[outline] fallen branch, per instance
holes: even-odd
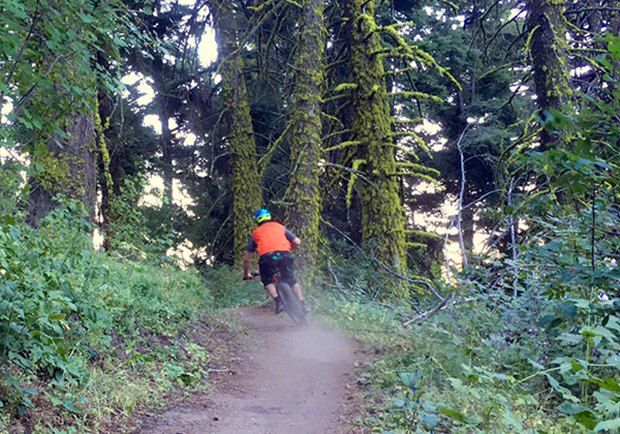
[[[331,258],[329,258],[328,265],[329,270],[332,275],[333,278],[338,289],[341,293],[346,295],[347,294],[345,290],[342,288],[340,284],[337,276],[333,270],[332,267],[331,262]]]
[[[370,257],[382,267],[389,273],[396,277],[406,281],[410,283],[417,284],[425,285],[435,296],[441,300],[444,300],[435,289],[429,282],[421,280],[413,279],[402,275],[398,273],[391,269],[374,256],[369,254],[362,249],[352,240],[345,234],[337,228],[327,221],[323,220],[323,222],[341,234],[345,238],[349,241],[361,252],[365,255]]]
[[[426,286],[435,296],[441,300],[444,300],[430,283],[426,281],[414,279],[402,275],[391,269],[374,256],[370,255],[373,259],[389,273],[396,277],[406,281],[413,284],[421,284]]]
[[[433,309],[422,314],[414,318],[403,323],[403,327],[406,327],[414,323],[429,319],[430,318],[438,313],[447,306],[448,302],[453,299],[453,294],[448,294],[443,300],[440,304]]]
[[[446,271],[447,281],[448,285],[451,285],[450,268],[450,260],[449,255],[445,254],[447,250],[447,246],[449,239],[449,235],[450,231],[454,225],[455,218],[450,218],[450,224],[446,230],[443,248],[446,264]]]
[[[389,309],[394,311],[398,311],[397,310],[394,306],[388,304],[375,301],[371,301],[371,303],[381,307]]]

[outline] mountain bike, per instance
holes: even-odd
[[[305,312],[303,310],[300,301],[294,293],[289,285],[281,280],[280,272],[279,272],[274,275],[274,283],[277,293],[280,297],[285,311],[289,316],[295,325],[300,326],[305,326],[308,324]],[[260,275],[259,270],[252,273],[253,278]]]

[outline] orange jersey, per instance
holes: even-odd
[[[257,227],[254,231],[252,235],[253,240],[257,247],[258,254],[261,256],[268,253],[276,251],[291,251],[292,247],[291,243],[287,237],[286,228],[281,224],[277,222],[266,222]]]

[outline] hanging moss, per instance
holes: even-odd
[[[354,147],[363,144],[363,142],[358,140],[354,140],[356,141],[348,141],[342,142],[336,146],[330,147],[324,150],[324,152],[330,152],[338,150],[342,150],[350,147]]]
[[[351,0],[347,2],[346,15],[349,21],[348,31],[351,50],[351,77],[350,81],[358,86],[352,91],[354,112],[353,125],[354,135],[353,140],[361,143],[357,148],[356,160],[359,164],[359,170],[365,174],[363,179],[359,179],[356,184],[360,195],[362,208],[362,232],[364,241],[373,241],[378,247],[378,255],[380,260],[392,267],[402,269],[405,265],[405,253],[406,247],[404,210],[399,197],[399,187],[397,177],[387,175],[397,173],[391,129],[391,120],[388,103],[389,96],[386,88],[384,68],[380,57],[374,53],[382,52],[380,39],[374,19],[374,2],[367,2],[363,0]]]
[[[353,161],[352,168],[353,172],[349,181],[346,198],[346,202],[348,209],[351,205],[351,202],[353,194],[355,183],[358,176],[356,173],[359,170],[360,166],[365,165],[368,161],[361,159],[357,159]]]
[[[336,92],[342,92],[348,90],[353,90],[357,88],[357,84],[353,83],[343,83],[339,85],[333,90]]]
[[[411,23],[401,23],[399,24],[386,26],[378,29],[388,34],[396,41],[396,48],[383,48],[377,44],[371,53],[382,56],[389,55],[403,57],[409,60],[419,61],[438,72],[450,80],[457,89],[461,90],[461,85],[449,72],[447,68],[441,67],[430,54],[422,50],[417,46],[408,44],[403,37],[399,34],[398,29],[405,26],[414,25]],[[376,31],[374,25],[369,27]]]
[[[437,103],[442,103],[443,101],[442,99],[436,96],[427,94],[422,92],[415,92],[407,91],[409,92],[402,91],[404,92],[396,92],[391,94],[392,97],[396,97],[398,96],[409,99],[429,99]]]
[[[108,197],[112,197],[113,193],[113,182],[110,170],[110,166],[111,160],[104,133],[109,128],[110,122],[110,117],[106,119],[105,125],[102,124],[98,109],[94,111],[95,131],[96,135],[98,138],[98,144],[102,159],[104,174]]]

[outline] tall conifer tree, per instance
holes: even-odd
[[[566,29],[565,19],[563,15],[563,4],[552,0],[529,0],[528,5],[529,12],[527,22],[530,33],[529,46],[538,107],[543,118],[550,109],[560,110],[572,93],[572,89],[570,85],[570,65],[567,52]],[[546,149],[557,144],[559,138],[542,129],[540,136],[542,149]]]
[[[233,198],[234,230],[234,249],[235,265],[241,266],[247,239],[255,227],[252,214],[262,205],[262,194],[261,183],[256,160],[256,147],[247,94],[246,84],[243,72],[243,62],[238,41],[233,5],[230,0],[214,0],[212,4],[215,21],[216,34],[219,46],[219,53],[221,61],[220,72],[222,76],[223,100],[229,121],[229,129],[228,138],[231,161]]]
[[[384,68],[381,55],[382,49],[380,38],[375,21],[375,1],[347,0],[345,10],[348,26],[348,36],[351,53],[350,81],[353,88],[352,95],[353,118],[352,122],[353,136],[350,144],[357,147],[355,166],[364,174],[357,184],[361,199],[362,213],[362,233],[364,241],[377,242],[379,258],[387,264],[398,269],[404,267],[406,245],[405,228],[406,224],[404,212],[400,197],[391,127],[391,122]]]
[[[1,93],[0,104],[4,103],[5,89],[15,105],[9,116],[13,122],[15,135],[9,134],[24,150],[28,150],[32,161],[29,182],[31,189],[29,198],[28,221],[35,226],[56,206],[52,199],[59,195],[79,201],[84,205],[91,221],[94,221],[96,201],[97,156],[96,123],[96,94],[97,74],[92,65],[94,54],[99,47],[97,43],[108,36],[100,29],[112,22],[108,7],[93,10],[85,3],[67,1],[53,4],[25,3],[19,6],[24,19],[20,28],[12,28],[14,21],[8,28],[9,33],[22,36],[20,50],[10,51],[9,62],[14,62],[6,79],[8,85]]]
[[[303,264],[309,265],[314,263],[317,252],[321,203],[318,179],[319,175],[320,144],[322,128],[321,123],[321,98],[325,74],[324,49],[327,34],[324,24],[324,0],[304,0],[301,21],[301,29],[295,66],[295,78],[294,111],[291,121],[291,178],[287,193],[289,227],[304,241],[300,250],[300,259]]]

